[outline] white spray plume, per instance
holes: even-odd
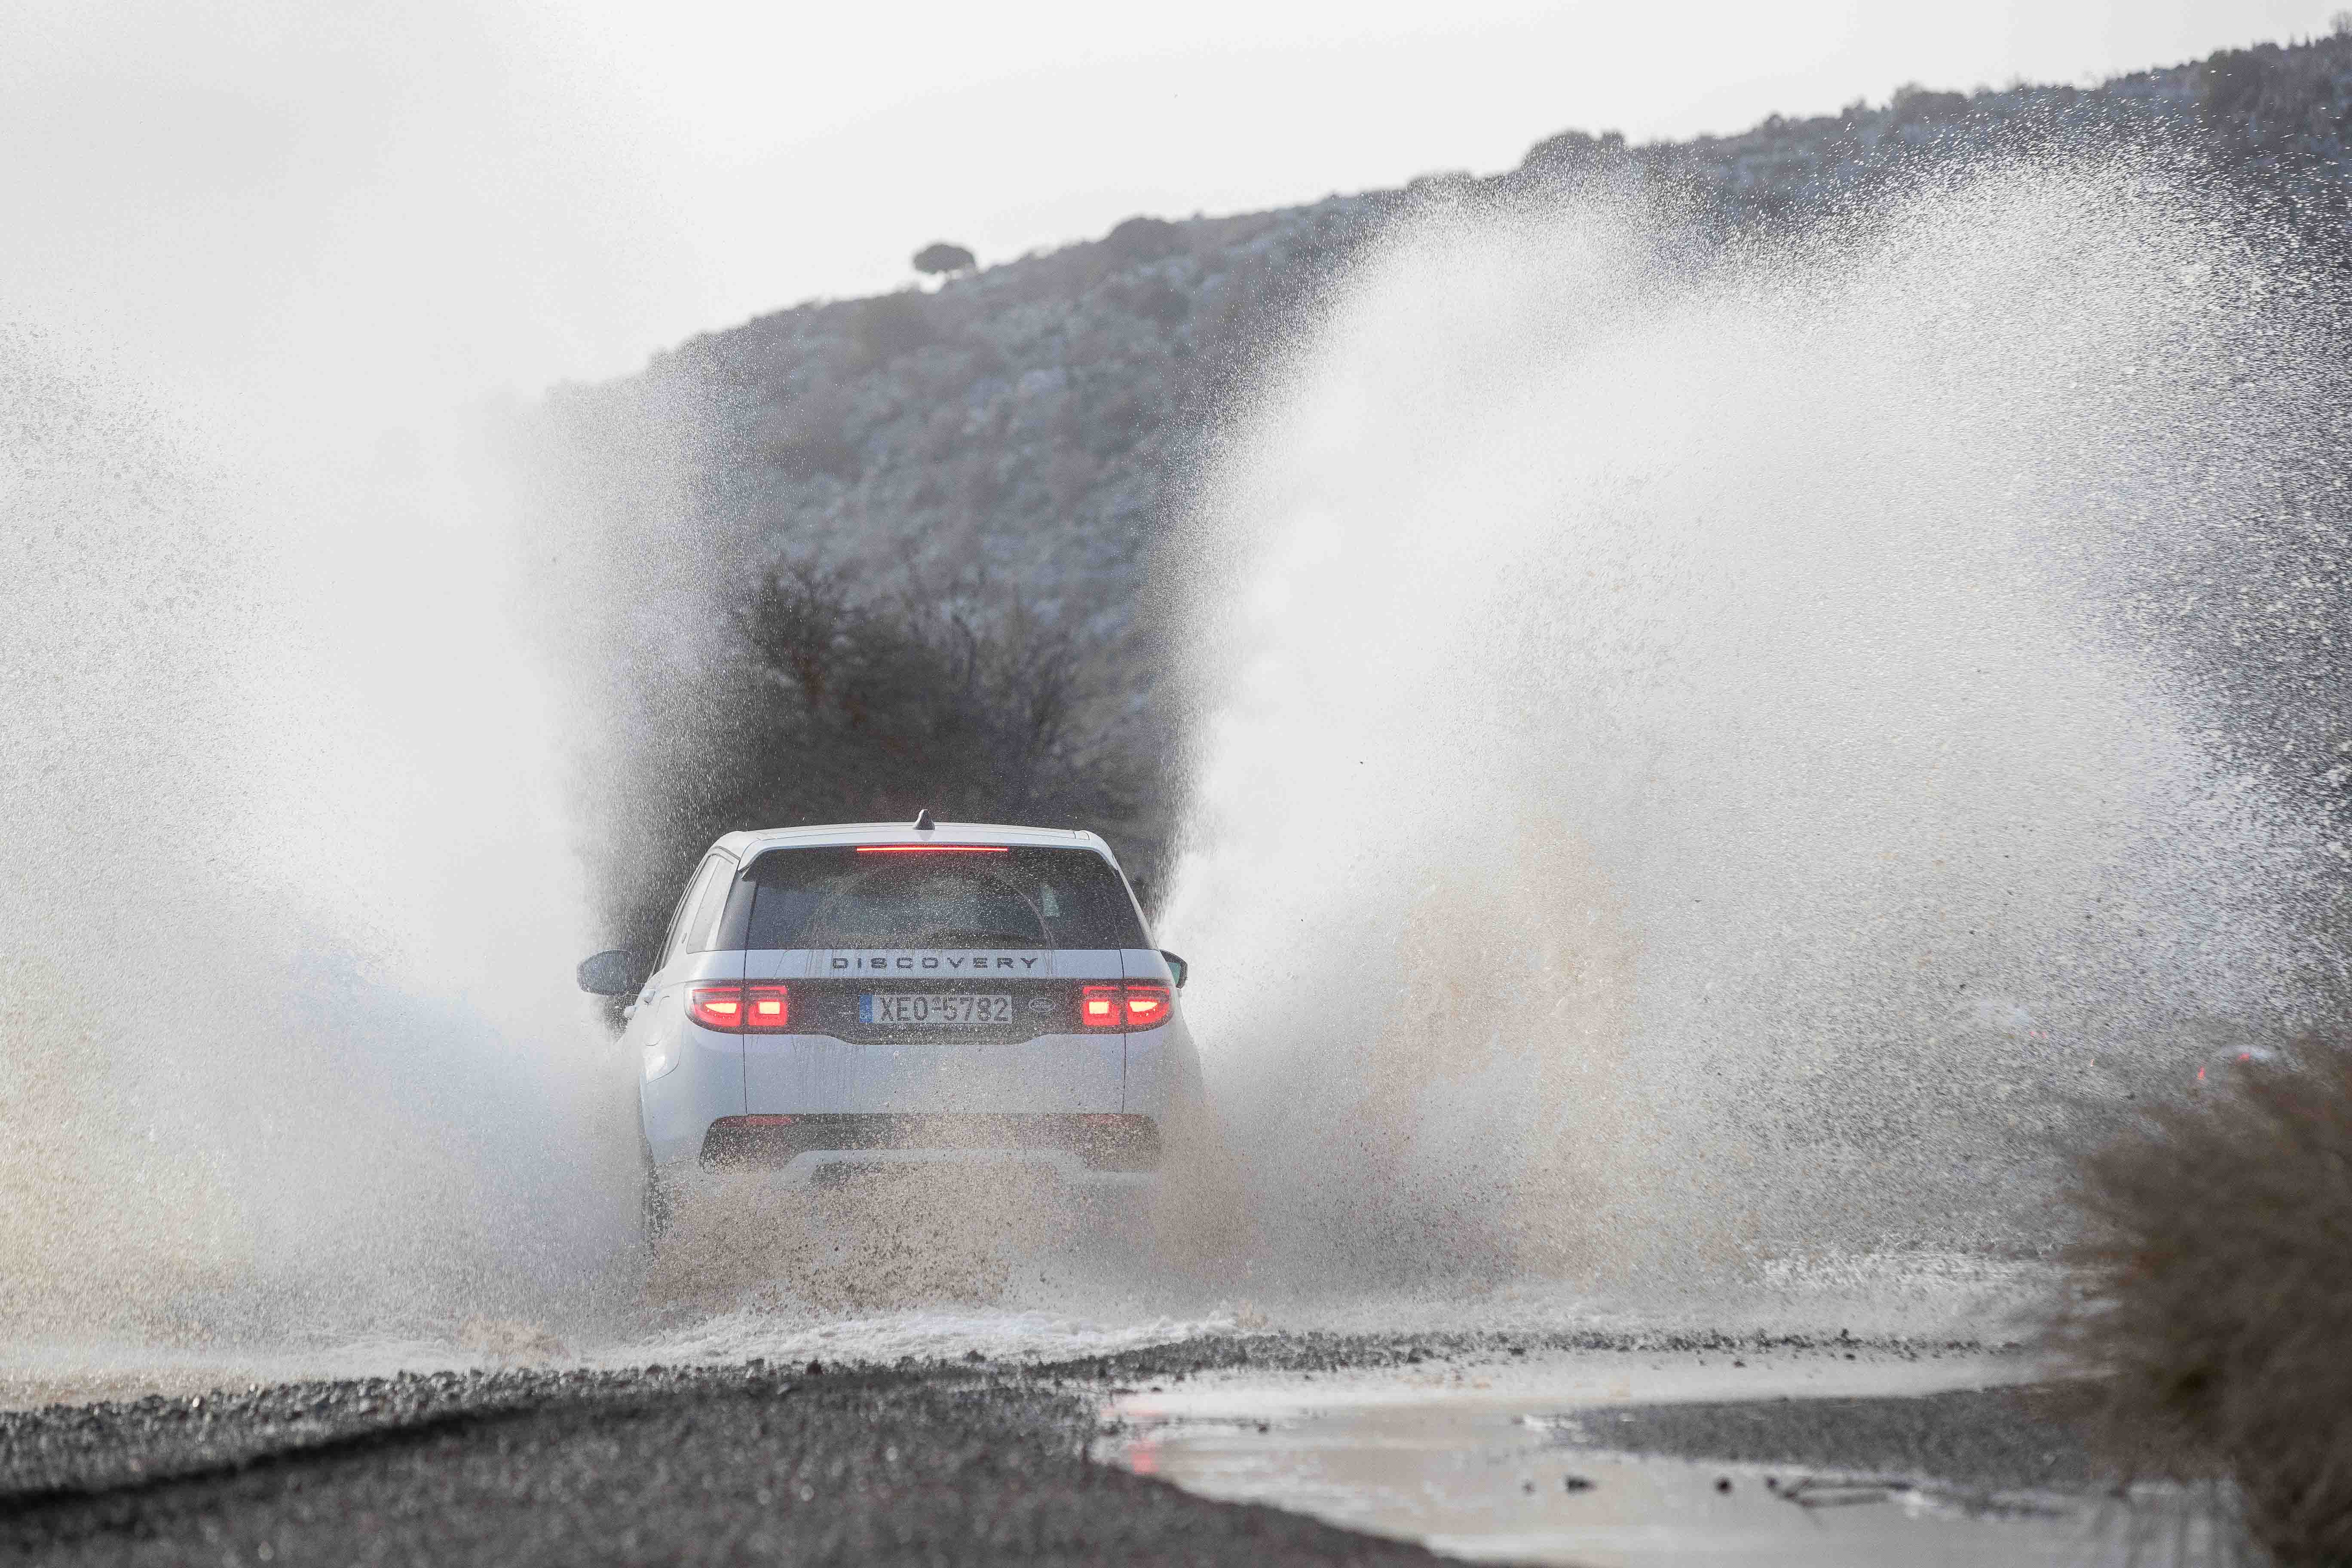
[[[1198,976],[1187,994],[1219,1109],[1246,1173],[1267,1274],[1311,1289],[1513,1280],[1723,1282],[1787,1260],[1892,1248],[2027,1253],[2047,1241],[2048,1139],[2084,1106],[2144,1088],[2211,1040],[2291,1027],[2303,1015],[2314,831],[2216,763],[2180,668],[2117,612],[2147,569],[2199,543],[2307,453],[2279,437],[2325,380],[2326,345],[2185,179],[2126,163],[2051,161],[1986,167],[1791,239],[1708,240],[1657,199],[1593,191],[1541,212],[1442,212],[1403,227],[1265,395],[1188,541],[1208,701],[1186,849],[1163,925]]]

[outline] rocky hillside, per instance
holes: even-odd
[[[2265,46],[2120,78],[2095,89],[2024,86],[1966,94],[1904,88],[1887,103],[1800,121],[1773,118],[1742,134],[1645,145],[1570,131],[1538,143],[1516,170],[1486,178],[1454,174],[1273,212],[1175,221],[1136,216],[1105,236],[876,299],[807,302],[687,342],[630,379],[556,390],[537,416],[538,460],[562,476],[551,527],[629,542],[614,558],[641,563],[609,585],[624,599],[696,581],[696,556],[740,569],[789,559],[839,569],[877,595],[913,594],[1060,625],[1089,650],[1096,729],[1168,729],[1169,696],[1156,687],[1148,586],[1155,545],[1182,513],[1221,419],[1253,373],[1384,226],[1425,203],[1527,201],[1601,171],[1667,185],[1725,227],[1796,223],[1937,160],[2065,140],[2145,138],[2199,153],[2321,243],[2342,244],[2352,111],[2352,30],[2293,47]],[[637,691],[693,677],[671,654],[647,655],[645,637],[606,632],[600,647],[628,648]],[[1130,827],[1146,842],[1162,826],[1155,808]]]

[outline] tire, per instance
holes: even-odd
[[[674,1197],[668,1183],[653,1159],[649,1145],[641,1136],[641,1152],[643,1159],[643,1178],[641,1189],[641,1235],[647,1255],[658,1255],[672,1222],[674,1211]]]

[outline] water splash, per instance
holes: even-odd
[[[1437,213],[1404,229],[1267,393],[1186,544],[1210,700],[1189,843],[1164,928],[1198,973],[1190,1004],[1228,1132],[1247,1172],[1265,1273],[1315,1290],[1538,1279],[1701,1284],[1886,1248],[2026,1254],[2050,1240],[2051,1138],[2220,1041],[2294,1026],[2333,952],[2314,923],[2323,827],[2221,757],[2194,638],[2168,640],[2135,605],[2296,483],[2334,472],[2312,410],[2342,401],[2318,310],[2188,174],[2115,159],[1983,166],[1788,239],[1710,241],[1654,195],[1595,191],[1542,212]]]
[[[449,463],[414,445],[352,463],[312,432],[173,404],[86,350],[26,332],[0,341],[0,467],[11,611],[0,636],[12,719],[0,741],[0,817],[9,824],[0,882],[0,1032],[11,1068],[0,1090],[0,1315],[14,1342],[303,1343],[362,1335],[451,1337],[476,1313],[591,1311],[608,1260],[629,1247],[635,1147],[625,1140],[626,1079],[565,976],[581,938],[544,702],[500,606],[510,587],[503,544]]]

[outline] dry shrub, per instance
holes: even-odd
[[[2190,1096],[2150,1109],[2135,1126],[2081,1160],[2072,1194],[2086,1224],[2075,1255],[2079,1292],[2058,1329],[2061,1344],[2087,1370],[2105,1374],[2105,1422],[2124,1458],[2137,1468],[2185,1475],[2219,1470],[2237,1482],[2247,1527],[2283,1566],[2352,1563],[2352,1039],[2308,1040],[2283,1057],[2218,1070]]]

